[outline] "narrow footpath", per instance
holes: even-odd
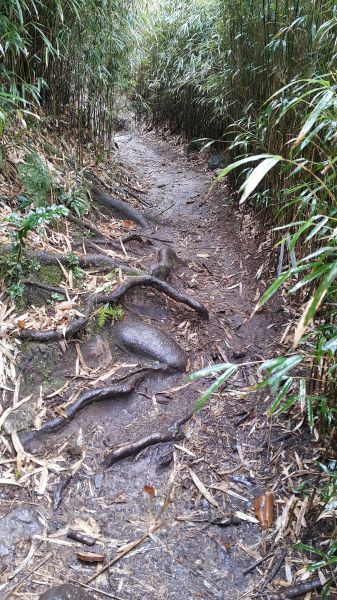
[[[132,290],[123,301],[124,321],[139,333],[136,343],[123,324],[122,342],[113,338],[111,323],[96,338],[82,341],[80,356],[91,369],[92,380],[98,372],[102,382],[118,362],[142,372],[145,362],[137,359],[144,334],[144,347],[154,328],[166,336],[169,369],[156,372],[156,362],[150,362],[153,368],[145,378],[141,375],[127,397],[88,405],[61,429],[31,440],[25,446],[32,455],[45,458],[56,452],[67,455],[66,475],[54,481],[53,490],[39,497],[17,489],[4,502],[7,514],[2,521],[0,552],[10,576],[32,550],[26,569],[13,577],[3,594],[28,600],[62,598],[52,588],[67,581],[72,599],[115,598],[122,600],[197,600],[254,598],[268,587],[268,575],[279,558],[278,551],[260,567],[244,576],[244,571],[265,554],[269,535],[256,520],[253,498],[278,486],[278,445],[272,442],[283,429],[271,428],[266,414],[270,403],[267,392],[252,394],[247,388],[257,383],[256,369],[246,367],[213,396],[202,411],[191,415],[199,394],[212,382],[213,377],[186,383],[186,374],[219,362],[247,363],[267,359],[277,352],[286,319],[282,305],[277,303],[249,318],[269,275],[267,258],[252,223],[239,214],[236,200],[223,182],[209,193],[213,176],[203,161],[151,133],[132,131],[117,135],[119,159],[125,170],[131,170],[144,187],[134,205],[150,218],[151,228],[136,231],[149,240],[145,255],[137,239],[123,248],[126,257],[132,255],[137,266],[152,263],[159,248],[171,248],[175,254],[167,283],[208,309],[209,321],[190,307],[147,287]],[[66,369],[74,372],[67,351],[53,370],[54,390],[61,386]],[[39,382],[34,373],[34,361],[40,351],[44,363],[54,359],[55,346],[38,344],[29,366],[36,387]],[[69,529],[80,530],[97,541],[91,548],[66,536]],[[134,455],[101,462],[121,446],[135,442]],[[102,564],[79,560],[78,554],[88,552],[104,555]],[[20,523],[21,537],[10,538],[13,519]],[[15,595],[5,594],[21,582]],[[33,567],[39,568],[20,582]],[[151,443],[137,443],[153,436]],[[81,385],[91,378],[83,376]]]

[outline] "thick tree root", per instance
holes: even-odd
[[[86,229],[95,235],[102,237],[102,232],[87,221],[83,218],[81,219],[69,213],[67,216],[67,220],[71,221],[72,222],[82,229]],[[105,239],[109,240],[109,237]]]
[[[175,252],[172,248],[168,246],[163,246],[165,247],[160,248],[158,255],[158,261],[156,265],[151,269],[151,275],[152,275],[160,279],[165,281],[168,277],[171,271],[172,267],[174,263],[179,261],[179,260]]]
[[[81,410],[90,405],[102,401],[129,395],[146,376],[146,370],[127,376],[107,387],[88,390],[81,394],[78,399],[71,404],[64,410],[62,415],[55,417],[43,424],[39,430],[24,432],[21,436],[21,441],[24,443],[30,442],[31,440],[39,438],[41,435],[53,433],[69,423]]]
[[[94,184],[91,189],[91,194],[95,201],[109,208],[116,213],[122,217],[132,221],[136,223],[142,227],[148,227],[149,223],[147,218],[138,210],[136,208],[132,207],[125,202],[102,191]]]
[[[93,247],[93,245],[99,246],[103,246],[106,248],[113,248],[120,251],[122,250],[122,246],[132,241],[136,241],[145,245],[152,246],[156,246],[149,238],[145,238],[139,234],[133,233],[120,238],[114,240],[100,237],[96,238],[89,239],[84,239],[81,241],[73,243],[73,246],[77,247],[84,245],[89,247]]]
[[[150,275],[145,275],[143,276],[137,276],[130,278],[125,282],[121,284],[118,288],[106,296],[104,298],[101,302],[114,302],[118,300],[130,290],[134,288],[143,286],[153,288],[163,293],[177,302],[187,305],[200,315],[200,317],[208,320],[209,316],[208,310],[206,309],[204,305],[177,290],[165,282],[157,278]]]
[[[81,268],[86,268],[91,267],[95,268],[120,269],[124,272],[135,272],[135,269],[108,256],[104,256],[99,254],[88,254],[76,256],[78,260],[78,266]],[[69,259],[66,255],[43,251],[33,251],[28,249],[24,249],[23,254],[27,259],[40,261],[39,262],[44,265],[57,265],[61,264],[67,267],[69,263]],[[0,247],[3,252],[10,253],[13,247],[9,244],[5,244]]]
[[[168,428],[167,433],[160,433],[156,432],[141,438],[137,441],[122,445],[108,452],[104,458],[103,463],[104,467],[110,467],[118,461],[131,456],[150,446],[160,443],[165,443],[178,440],[183,439],[185,435],[181,427],[195,414],[192,412]]]
[[[111,292],[107,294],[97,294],[89,297],[81,311],[84,317],[77,317],[69,323],[65,330],[52,330],[42,331],[22,330],[15,335],[21,339],[40,342],[45,342],[56,341],[69,338],[77,333],[85,327],[88,322],[93,311],[96,306],[107,303],[116,303],[130,290],[141,286],[153,288],[163,293],[177,302],[187,305],[200,315],[201,318],[208,320],[209,314],[204,305],[175,289],[165,282],[155,277],[148,275],[132,277],[128,279]]]

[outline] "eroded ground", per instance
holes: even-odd
[[[263,575],[278,557],[278,550],[261,568],[244,576],[243,571],[269,550],[268,535],[255,520],[253,498],[276,487],[278,445],[269,442],[283,432],[268,425],[266,413],[269,405],[268,395],[251,395],[244,391],[256,381],[255,370],[247,366],[182,427],[186,438],[153,445],[107,468],[101,462],[111,448],[157,433],[165,435],[171,425],[189,416],[199,394],[212,379],[185,384],[184,373],[149,371],[131,394],[86,407],[63,429],[27,442],[27,450],[37,458],[64,457],[63,471],[54,475],[42,496],[30,487],[1,489],[2,533],[0,544],[2,596],[35,599],[48,589],[64,581],[89,585],[80,597],[133,599],[220,599],[253,598],[265,586]],[[151,235],[156,244],[172,246],[180,259],[170,274],[169,282],[206,306],[210,314],[209,322],[200,318],[195,312],[152,290],[134,290],[123,302],[126,319],[139,320],[167,333],[188,353],[188,373],[216,362],[255,362],[275,354],[285,319],[282,306],[277,304],[249,319],[264,282],[256,277],[265,258],[251,226],[243,221],[225,185],[207,195],[212,178],[203,163],[150,133],[131,131],[117,137],[122,164],[133,169],[146,190],[138,207],[154,219]],[[114,374],[114,365],[126,364],[122,374],[133,368],[156,365],[155,361],[125,351],[115,338],[113,327],[109,324],[99,331],[79,338],[76,344],[27,344],[22,365],[26,392],[49,397],[48,406],[54,409],[65,398],[56,393],[68,381],[67,395]],[[119,556],[109,569],[88,583],[102,566],[81,561],[75,556],[79,552],[104,553],[106,563]],[[81,530],[98,540],[89,548],[67,537],[68,527]],[[144,262],[153,260],[153,250],[149,248]],[[78,375],[83,357],[86,375]],[[139,251],[136,241],[127,252]],[[138,539],[139,543],[134,549],[126,545]],[[126,555],[117,554],[122,546]]]

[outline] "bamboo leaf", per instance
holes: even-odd
[[[337,336],[335,336],[329,340],[323,345],[322,349],[325,351],[329,351],[333,353],[337,351]]]
[[[321,114],[329,104],[334,97],[334,93],[332,90],[328,90],[317,104],[304,124],[294,143],[294,146],[298,145],[304,138],[313,126]]]
[[[283,399],[291,388],[293,383],[293,378],[289,377],[285,382],[283,385],[281,389],[276,396],[270,407],[269,412],[271,414],[275,413],[275,412],[279,407]]]
[[[208,375],[213,374],[217,372],[231,367],[234,366],[232,363],[220,363],[218,364],[209,366],[188,375],[185,379],[186,382],[192,381],[199,378],[204,377]]]
[[[306,399],[306,382],[305,378],[300,378],[299,383],[299,390],[298,399],[300,403],[301,411],[303,412],[305,407]]]
[[[337,261],[329,265],[329,270],[322,283],[317,289],[312,297],[308,302],[304,310],[300,320],[296,328],[294,336],[293,347],[297,347],[313,317],[320,307],[331,285],[337,276]]]
[[[216,392],[218,388],[230,378],[238,369],[240,365],[233,365],[227,369],[206,391],[197,401],[195,405],[195,410],[198,411],[204,406],[209,399],[212,394]]]
[[[258,302],[254,310],[253,314],[257,312],[270,298],[281,286],[290,276],[291,275],[291,271],[290,270],[284,273],[283,273],[271,284]]]
[[[210,192],[214,187],[221,179],[240,166],[246,164],[260,160],[261,159],[268,158],[271,156],[268,154],[262,154],[258,155],[244,158],[234,162],[229,165],[225,168],[220,171],[218,175],[213,182],[210,188]]]
[[[240,189],[243,193],[240,202],[240,204],[244,203],[246,199],[250,196],[261,181],[266,175],[276,164],[282,160],[282,156],[272,156],[265,159],[255,168],[241,187]]]

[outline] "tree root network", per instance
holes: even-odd
[[[75,401],[65,408],[62,414],[51,419],[42,425],[39,430],[24,432],[21,436],[22,443],[26,443],[43,435],[53,433],[57,431],[66,425],[82,410],[89,405],[106,400],[118,399],[122,396],[128,396],[144,379],[146,375],[146,371],[151,369],[144,369],[140,372],[132,373],[115,382],[109,386],[86,391],[78,397]]]

